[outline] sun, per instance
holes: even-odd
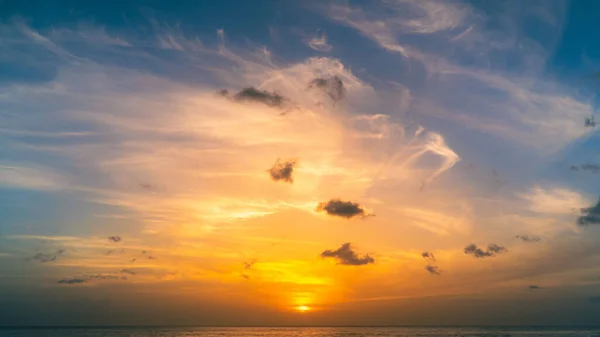
[[[300,312],[306,312],[310,310],[310,307],[303,305],[299,305],[301,306],[297,306],[296,309],[297,310]]]

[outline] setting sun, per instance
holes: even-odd
[[[310,310],[311,309],[307,306],[303,305],[296,307],[296,311],[297,310],[301,312],[306,312]]]

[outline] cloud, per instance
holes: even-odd
[[[586,199],[578,192],[565,188],[560,187],[546,188],[538,186],[533,186],[528,192],[519,194],[522,199],[527,202],[524,206],[529,210],[537,213],[558,215],[561,214],[569,214],[573,208],[580,208],[581,206],[586,204]]]
[[[62,255],[65,251],[65,249],[60,249],[53,253],[37,253],[31,257],[26,260],[35,260],[42,263],[55,261],[59,255]]]
[[[123,239],[119,236],[109,236],[108,239],[110,241],[116,243],[121,241]]]
[[[127,280],[127,276],[123,276],[110,274],[93,274],[89,275],[85,275],[84,278],[88,280]]]
[[[86,279],[76,278],[72,278],[70,279],[62,279],[58,281],[57,282],[57,283],[62,284],[80,284],[87,283],[87,281]]]
[[[274,92],[269,92],[265,90],[260,90],[253,87],[248,87],[243,89],[231,97],[234,101],[241,102],[255,102],[264,104],[271,107],[282,108],[286,100],[283,96],[278,93]],[[227,90],[223,90],[219,93],[223,96],[228,97],[229,94]]]
[[[527,288],[533,290],[538,290],[543,289],[539,286],[535,285],[531,285]]]
[[[67,278],[59,280],[57,283],[62,284],[79,284],[86,283],[90,281],[97,280],[103,281],[106,280],[127,280],[127,276],[122,275],[104,274],[89,274],[76,278]],[[124,269],[120,272],[123,273],[134,275],[133,271],[126,269]]]
[[[594,164],[583,164],[580,166],[581,170],[588,171],[589,171],[595,174],[599,172],[600,172],[600,165]]]
[[[582,215],[578,217],[576,222],[580,226],[586,226],[592,224],[600,224],[600,199],[596,204],[590,207],[586,208],[581,208],[580,211]]]
[[[20,166],[12,164],[8,165],[4,165],[0,161],[0,187],[7,187],[38,190],[56,190],[65,187],[65,179],[49,168],[37,168],[24,166]]]
[[[56,260],[57,256],[58,255],[52,254],[38,253],[36,254],[29,259],[34,260],[36,260],[43,263],[47,262],[51,262]]]
[[[344,99],[346,95],[346,90],[342,79],[336,75],[325,78],[317,78],[311,81],[309,85],[309,89],[314,87],[320,89],[329,96],[332,101],[337,102]]]
[[[578,167],[577,165],[571,165],[570,168],[571,171],[575,171],[576,172],[581,170],[584,171],[588,171],[592,173],[596,174],[600,172],[600,165],[594,164],[583,164]]]
[[[306,41],[306,44],[311,48],[316,51],[327,53],[332,51],[333,47],[328,43],[326,33],[321,31],[318,31],[316,36],[311,39]]]
[[[366,216],[367,214],[363,207],[357,203],[354,203],[350,201],[343,201],[339,199],[331,199],[330,201],[324,202],[319,203],[316,210],[320,212],[326,212],[328,215],[341,217],[349,219],[358,216]]]
[[[515,236],[515,237],[525,242],[538,242],[542,240],[542,238],[538,236],[537,236],[519,235]]]
[[[504,253],[508,251],[506,248],[495,244],[489,244],[486,251],[478,247],[474,244],[468,244],[464,249],[464,253],[468,255],[472,255],[476,258],[492,257],[500,253]]]
[[[121,272],[122,273],[126,274],[135,275],[137,274],[134,270],[130,269],[122,269]]]
[[[440,266],[432,265],[428,265],[424,268],[431,274],[437,275],[441,275],[441,271],[439,267]]]
[[[273,181],[281,181],[291,183],[293,183],[293,169],[296,164],[296,160],[290,160],[282,162],[278,158],[275,163],[268,171]]]
[[[257,261],[258,260],[254,259],[248,262],[243,262],[244,266],[244,269],[249,270],[247,269],[251,269],[256,263]]]
[[[322,258],[333,258],[337,260],[338,264],[347,265],[352,265],[357,266],[371,264],[375,262],[373,258],[367,254],[360,258],[357,253],[351,248],[351,243],[344,243],[341,247],[336,250],[326,250],[320,254]]]
[[[423,252],[421,255],[423,258],[432,262],[435,262],[436,260],[436,259],[433,253],[429,252],[425,251],[427,252]]]

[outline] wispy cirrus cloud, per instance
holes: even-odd
[[[324,32],[319,30],[316,36],[312,38],[308,39],[305,39],[305,43],[313,50],[325,53],[330,52],[334,49],[332,45],[328,43],[327,34]]]

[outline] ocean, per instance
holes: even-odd
[[[600,336],[600,327],[596,328],[541,328],[537,327],[525,328],[485,327],[457,328],[427,328],[407,327],[389,328],[385,327],[370,328],[340,327],[314,328],[310,327],[290,328],[242,328],[178,327],[113,327],[111,328],[0,328],[0,337],[121,337],[254,337],[263,336],[272,337],[276,336],[287,337],[415,337],[488,337],[494,336],[513,337],[523,336],[528,337],[544,336],[565,337]]]

